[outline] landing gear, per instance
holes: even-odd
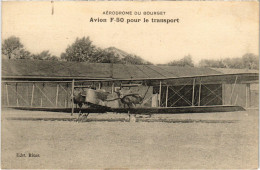
[[[79,114],[77,120],[78,124],[81,120],[82,123],[84,119],[86,121],[89,114],[90,113],[83,113],[81,110],[80,108]],[[81,118],[81,119],[80,120],[80,118]]]
[[[136,122],[136,114],[131,114],[129,110],[128,112],[129,122]]]

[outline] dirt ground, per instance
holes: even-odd
[[[155,115],[150,118],[144,118],[138,117],[136,122],[128,122],[128,116],[124,114],[91,114],[86,122],[77,123],[70,114],[14,110],[8,110],[2,109],[2,145],[1,160],[3,169],[25,168],[36,169],[44,168],[51,169],[77,169],[106,168],[151,168],[155,169],[160,168],[178,169],[182,168],[189,169],[215,169],[219,168],[224,169],[253,169],[258,167],[258,110],[251,110],[239,112],[192,114],[166,115]],[[32,153],[38,157],[29,157],[29,153]],[[26,157],[18,157],[24,154]]]

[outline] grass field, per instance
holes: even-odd
[[[245,169],[253,169],[258,167],[258,110],[251,110],[239,112],[192,114],[168,115],[154,115],[150,118],[137,118],[137,122],[128,122],[128,116],[124,114],[91,114],[86,122],[78,123],[72,120],[70,114],[45,112],[35,112],[16,110],[2,110],[2,168],[7,169],[21,168],[76,169],[107,168],[162,168],[179,169],[181,168],[190,169],[194,168],[199,169],[220,169],[236,169],[240,168]],[[40,157],[28,157],[29,153],[39,154]],[[26,155],[26,157],[17,157],[17,153]]]

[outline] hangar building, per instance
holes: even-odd
[[[30,60],[14,60],[2,60],[2,107],[44,107],[67,108],[71,107],[71,98],[72,86],[83,88],[89,86],[99,89],[103,89],[112,93],[119,88],[143,95],[145,99],[141,107],[168,107],[191,106],[237,105],[246,108],[254,108],[258,107],[258,100],[259,92],[258,88],[259,80],[258,82],[259,75],[258,70],[225,69],[167,66],[143,65],[112,64],[106,63],[85,63],[54,61]]]

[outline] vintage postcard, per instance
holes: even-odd
[[[254,169],[258,168],[259,49],[259,1],[102,1],[3,1],[2,5],[1,72],[1,169],[8,169]]]

